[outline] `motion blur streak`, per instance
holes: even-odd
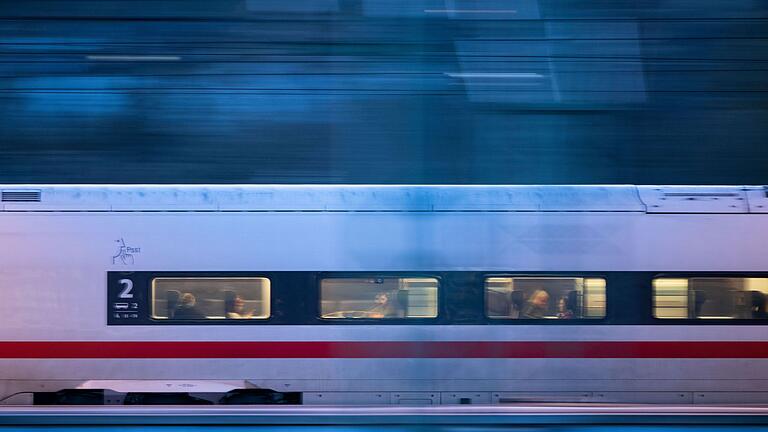
[[[768,2],[752,0],[647,0],[628,2],[588,0],[330,0],[104,1],[3,0],[0,9],[0,182],[289,183],[560,183],[764,184],[768,153]]]
[[[123,425],[88,426],[89,430],[95,432],[107,431],[136,432],[153,432],[157,430],[171,432],[226,432],[243,430],[254,431],[309,432],[327,431],[342,432],[496,432],[535,432],[540,431],[563,432],[700,432],[704,431],[719,432],[752,432],[765,431],[765,427],[750,425],[700,425],[694,426],[680,425],[650,426],[640,425],[611,425],[589,426],[582,425],[506,426],[474,425],[470,426],[418,425],[323,425],[300,426],[280,425],[225,425],[221,426],[201,425],[191,425],[175,426],[171,425],[151,426],[135,426]],[[81,425],[74,426],[57,426],[55,430],[65,432],[83,430]],[[50,430],[46,427],[36,428],[27,426],[23,429],[27,431]],[[19,430],[20,428],[11,427],[7,430]]]
[[[90,55],[85,58],[91,60],[106,60],[129,61],[171,61],[180,60],[181,58],[177,56],[140,56],[136,55],[132,56],[120,55],[106,55],[98,56],[94,55]]]

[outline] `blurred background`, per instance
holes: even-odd
[[[765,184],[768,164],[768,2],[761,0],[214,0],[201,1],[21,0],[0,3],[0,182],[373,183],[556,183]]]

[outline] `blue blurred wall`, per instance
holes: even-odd
[[[755,0],[388,0],[48,1],[0,1],[0,182],[175,182],[588,183],[768,183],[768,2]]]

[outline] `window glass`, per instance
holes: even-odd
[[[320,297],[321,305],[321,317],[331,319],[356,318],[374,318],[381,319],[404,318],[433,318],[437,316],[438,306],[438,279],[432,278],[375,277],[377,278],[328,278],[321,281]]]
[[[267,319],[270,315],[270,281],[266,278],[155,278],[152,282],[152,318],[157,319],[188,320],[229,319]]]
[[[603,278],[547,277],[490,277],[485,280],[486,302],[486,314],[489,318],[504,319],[571,319],[605,318],[606,302],[606,282]]]
[[[654,316],[658,318],[669,319],[767,319],[766,303],[768,292],[768,278],[738,278],[695,277],[691,278],[658,278],[653,280]]]

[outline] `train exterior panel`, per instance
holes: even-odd
[[[16,393],[98,388],[118,392],[221,392],[244,387],[301,393],[304,403],[499,403],[522,400],[558,400],[685,403],[768,401],[768,328],[759,320],[663,320],[652,317],[651,281],[660,274],[681,277],[704,275],[767,277],[768,215],[764,210],[766,192],[762,187],[508,186],[467,187],[435,186],[91,186],[5,185],[0,218],[0,399]],[[265,320],[180,322],[150,319],[150,300],[138,306],[117,304],[114,291],[130,280],[132,294],[148,297],[153,277],[265,277],[271,279],[271,318]],[[606,280],[607,304],[603,320],[493,320],[485,317],[483,281],[489,276],[595,276]],[[363,320],[319,318],[319,281],[325,277],[383,277],[399,275],[437,279],[438,316],[432,319]],[[23,393],[4,402],[28,401]]]

